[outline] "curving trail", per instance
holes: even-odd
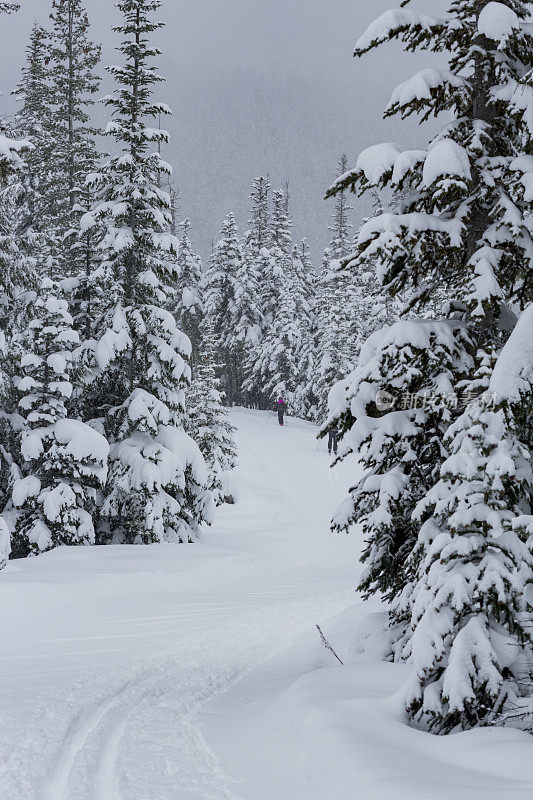
[[[314,427],[292,418],[283,430],[266,414],[238,409],[233,413],[240,451],[238,504],[221,510],[215,527],[206,532],[204,544],[191,546],[117,547],[63,550],[9,567],[0,578],[0,605],[11,610],[0,626],[0,773],[1,797],[23,800],[253,800],[204,739],[197,719],[200,710],[257,666],[290,646],[302,633],[346,608],[352,602],[357,542],[351,537],[335,537],[328,531],[328,518],[344,491],[330,480],[328,455],[317,451]]]

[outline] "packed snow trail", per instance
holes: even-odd
[[[231,774],[204,739],[198,721],[199,710],[273,655],[289,647],[304,632],[338,614],[353,603],[357,537],[335,537],[329,532],[328,519],[344,490],[333,481],[323,443],[317,451],[314,426],[290,418],[282,429],[273,415],[239,409],[233,413],[239,444],[238,504],[221,509],[214,527],[205,533],[204,543],[187,546],[64,548],[35,559],[12,563],[0,575],[1,638],[0,673],[0,795],[14,800],[253,800],[246,786],[235,795],[240,775]]]

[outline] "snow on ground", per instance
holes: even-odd
[[[274,654],[292,644],[301,633],[339,613],[352,603],[357,544],[355,538],[331,536],[327,519],[344,492],[331,481],[324,443],[317,452],[315,427],[293,419],[281,430],[272,415],[243,410],[234,412],[240,451],[238,480],[239,504],[220,510],[216,525],[205,533],[203,544],[142,547],[62,548],[34,559],[13,562],[0,573],[0,800],[184,800],[233,797],[224,768],[206,744],[196,724],[196,709]]]
[[[224,508],[200,545],[61,549],[38,558],[10,564],[0,575],[0,800],[294,800],[445,800],[526,800],[533,790],[532,738],[514,731],[484,730],[443,738],[405,727],[400,714],[399,692],[410,667],[383,663],[383,618],[376,605],[355,603],[358,537],[336,537],[328,532],[328,517],[343,495],[351,476],[330,472],[323,442],[317,452],[314,427],[293,419],[281,430],[270,415],[237,409],[233,414],[240,450],[238,505]],[[318,621],[347,664],[342,668],[320,644],[314,624]]]
[[[310,630],[296,645],[252,671],[249,675],[205,706],[200,715],[204,738],[235,778],[232,788],[238,800],[459,800],[525,800],[533,795],[532,739],[528,734],[508,729],[480,729],[442,738],[408,727],[403,720],[401,694],[410,669],[407,665],[383,662],[384,616],[367,604],[357,604],[346,610],[337,621],[323,629],[346,665],[340,666]]]

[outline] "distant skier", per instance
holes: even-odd
[[[339,429],[329,429],[328,448],[328,452],[331,456],[332,450],[335,455],[337,455],[338,448],[338,443]]]
[[[276,402],[274,406],[274,410],[276,410],[278,415],[278,421],[280,426],[284,426],[284,417],[287,409],[287,405],[285,401],[280,397]]]

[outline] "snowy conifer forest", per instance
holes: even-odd
[[[180,119],[195,110],[168,107],[168,87],[181,80],[179,71],[162,75],[161,36],[175,0],[109,0],[109,21],[94,0],[41,0],[22,53],[14,53],[20,78],[0,104],[0,800],[448,800],[527,800],[533,791],[533,3],[528,0],[405,0],[354,33],[355,69],[378,52],[391,95],[382,122],[394,126],[402,145],[368,136],[365,150],[328,153],[332,180],[321,188],[331,223],[318,232],[290,179],[273,182],[272,171],[258,168],[236,198],[229,190],[209,253],[197,244],[197,229],[172,162],[172,140],[190,152],[196,142],[180,138]],[[0,2],[0,36],[6,49],[14,20],[34,1]],[[397,52],[413,57],[422,68],[394,87]],[[102,25],[111,29],[114,51],[97,34]],[[237,211],[244,196],[250,210],[244,222]],[[215,11],[206,16],[216,37]]]

